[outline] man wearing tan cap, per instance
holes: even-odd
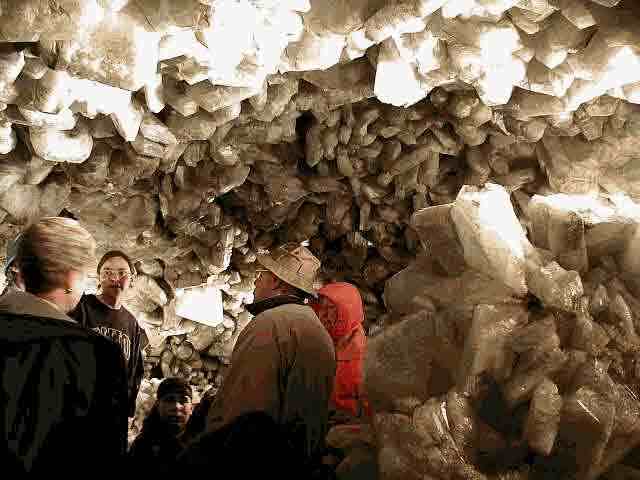
[[[190,453],[188,448],[182,462],[203,468],[209,460],[219,467],[221,462],[233,463],[234,473],[239,468],[248,469],[242,474],[249,474],[255,470],[263,474],[282,472],[282,462],[290,464],[298,461],[304,473],[313,471],[320,457],[327,428],[329,400],[332,393],[336,364],[333,342],[311,307],[306,304],[305,297],[314,296],[313,282],[321,264],[304,246],[285,245],[268,254],[258,255],[258,261],[261,266],[255,288],[255,301],[248,310],[256,316],[241,333],[232,354],[231,365],[223,384],[208,414],[207,434],[196,441]],[[261,447],[263,462],[254,458],[246,462],[246,447],[260,438],[270,438]],[[278,433],[267,434],[269,422],[273,422],[275,431],[283,433],[288,440],[278,447]],[[272,458],[265,452],[275,450],[280,452]],[[232,443],[241,446],[238,451],[231,447]],[[261,414],[267,421],[260,421]]]
[[[265,305],[277,305],[287,303],[298,303],[303,304],[305,299],[311,297],[316,297],[317,293],[314,288],[314,282],[321,266],[320,262],[306,247],[293,244],[288,244],[278,248],[271,254],[259,254],[256,261],[262,266],[258,270],[258,276],[255,283],[254,297],[255,301],[248,309],[254,315],[266,310]]]

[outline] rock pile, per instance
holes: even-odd
[[[600,197],[577,198],[561,194],[533,197],[520,214],[529,226],[528,233],[518,220],[505,188],[492,183],[481,188],[465,186],[452,204],[425,208],[415,213],[412,222],[426,246],[426,253],[387,282],[385,294],[390,326],[370,342],[366,368],[366,389],[376,413],[374,423],[382,478],[546,479],[551,478],[595,479],[619,462],[629,450],[640,444],[638,355],[639,349],[640,290],[634,265],[628,263],[640,223],[639,214]]]

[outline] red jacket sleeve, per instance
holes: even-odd
[[[366,403],[362,390],[363,364],[366,346],[366,338],[361,327],[354,331],[352,335],[345,341],[338,345],[336,350],[337,362],[336,375],[332,397],[332,402],[336,409],[345,411],[356,416],[360,415],[361,406],[366,407],[361,403]]]

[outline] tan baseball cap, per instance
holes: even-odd
[[[314,285],[316,277],[321,266],[321,262],[305,247],[298,244],[285,244],[268,253],[259,253],[256,260],[264,267],[283,281],[308,293],[315,296],[317,294]]]

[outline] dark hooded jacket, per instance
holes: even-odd
[[[240,416],[253,412],[263,412],[269,415],[287,434],[301,459],[311,462],[321,453],[327,428],[329,400],[332,391],[336,365],[335,354],[332,340],[312,309],[295,297],[282,296],[254,304],[249,310],[256,316],[240,334],[232,355],[231,366],[208,414],[208,431],[215,431],[231,423]]]
[[[29,293],[13,291],[0,297],[0,433],[1,437],[0,460],[3,475],[7,478],[20,478],[29,474],[52,477],[59,475],[74,476],[95,474],[96,465],[100,467],[100,473],[116,473],[122,464],[126,448],[127,430],[127,390],[124,361],[119,349],[115,344],[102,336],[79,327],[75,322],[48,303]]]
[[[184,444],[181,438],[181,432],[174,427],[161,419],[156,406],[154,406],[150,413],[144,421],[142,431],[133,442],[129,451],[129,459],[134,475],[138,474],[152,478],[156,475],[168,474],[178,455],[184,449]]]
[[[213,389],[209,389],[203,396],[198,404],[194,407],[191,415],[187,423],[183,437],[182,437],[185,443],[189,443],[201,434],[206,431],[207,425],[207,416],[215,398],[215,393],[217,390]]]

